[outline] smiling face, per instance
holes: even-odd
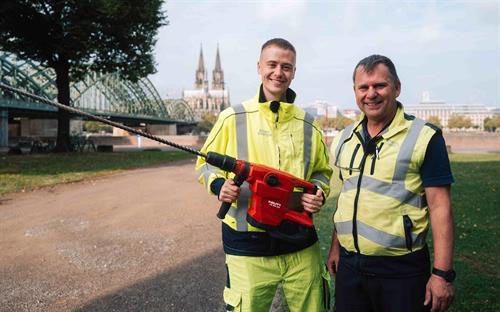
[[[262,50],[259,61],[257,64],[258,73],[261,77],[263,87],[263,91],[267,101],[281,100],[294,77],[295,71],[295,53],[290,50],[281,48],[272,44]]]
[[[371,72],[366,72],[363,66],[357,67],[354,82],[354,90],[357,104],[360,109],[366,116],[369,123],[382,124],[386,124],[391,121],[396,113],[397,108],[396,99],[399,95],[401,90],[401,86],[399,82],[394,82],[386,65],[382,64],[378,64]]]

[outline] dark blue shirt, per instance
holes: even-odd
[[[454,181],[451,170],[446,145],[443,137],[441,131],[437,131],[431,139],[428,145],[423,163],[420,169],[421,176],[424,187],[443,186],[452,184]]]

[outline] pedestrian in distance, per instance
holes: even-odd
[[[283,222],[276,231],[262,230],[247,222],[247,211],[251,195],[246,182],[239,187],[234,183],[232,175],[206,163],[203,158],[198,158],[196,168],[201,183],[221,202],[233,203],[222,223],[222,239],[226,257],[227,279],[224,295],[227,311],[269,311],[277,286],[281,283],[290,311],[326,311],[329,305],[329,275],[321,260],[316,230],[293,222]],[[296,51],[291,43],[283,39],[277,38],[267,41],[262,47],[256,69],[262,81],[255,97],[238,105],[228,108],[221,112],[201,151],[205,153],[212,151],[278,169],[310,182],[319,187],[315,194],[304,194],[298,199],[304,210],[312,214],[318,213],[329,193],[330,178],[332,170],[329,164],[328,153],[319,125],[312,117],[294,103],[296,95],[289,87],[296,73]]]
[[[377,55],[372,55],[363,59],[356,65],[353,76],[355,99],[362,113],[360,119],[343,130],[332,142],[331,155],[334,171],[333,176],[341,186],[334,218],[334,229],[327,265],[330,272],[335,278],[335,311],[446,311],[451,304],[454,296],[453,282],[455,275],[453,268],[453,219],[450,195],[450,187],[453,182],[446,146],[440,128],[405,113],[403,106],[397,99],[401,91],[401,84],[394,65],[388,57]],[[430,223],[432,230],[434,253],[432,272],[426,238]]]

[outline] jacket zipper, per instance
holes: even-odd
[[[352,175],[352,166],[353,166],[356,155],[361,145],[362,144],[357,144],[354,151],[352,156],[351,159],[349,167],[349,175]]]
[[[379,147],[375,149],[377,150],[372,158],[372,162],[371,166],[370,175],[372,175],[374,174],[375,166],[375,162],[380,159],[380,151],[384,143],[381,143]]]
[[[281,155],[280,151],[279,144],[276,144],[276,145],[278,149],[278,168],[281,169]],[[279,116],[278,112],[276,112],[275,127],[276,131],[278,128],[278,124]]]
[[[363,173],[367,157],[370,154],[364,154],[361,161],[360,166],[360,170],[358,178],[356,193],[354,201],[353,222],[352,226],[353,230],[352,233],[353,235],[354,245],[357,252],[359,255],[360,251],[358,242],[357,223],[357,211],[359,198],[361,182],[362,181]]]

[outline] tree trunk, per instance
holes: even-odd
[[[56,84],[58,92],[58,96],[57,98],[58,102],[65,105],[70,106],[70,92],[69,69],[69,65],[68,60],[63,58],[58,61],[54,67],[56,74]],[[58,114],[58,125],[56,146],[53,152],[66,152],[70,151],[71,146],[70,141],[70,113],[65,110],[59,109]]]

